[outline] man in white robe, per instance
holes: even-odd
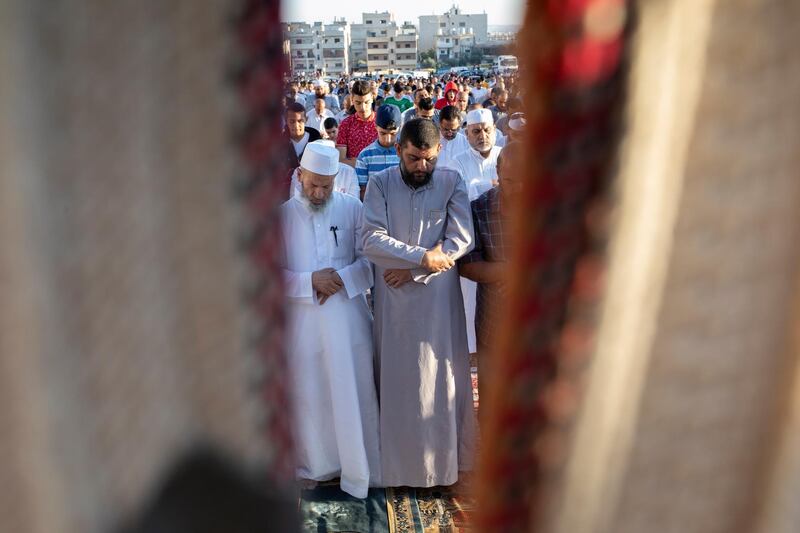
[[[334,180],[333,190],[345,194],[351,195],[360,200],[360,189],[357,176],[355,170],[350,166],[340,162],[338,171]],[[300,166],[292,173],[289,197],[291,198],[302,194],[302,190],[299,179]],[[335,148],[335,142],[331,140],[323,139],[314,141],[314,143],[321,144]]]
[[[442,168],[456,168],[455,156],[471,148],[466,137],[461,132],[461,115],[458,109],[454,106],[446,106],[440,111],[439,122],[441,136],[440,141],[441,147],[437,161],[437,167]]]
[[[367,496],[368,487],[380,485],[378,410],[373,368],[372,320],[365,294],[373,282],[371,265],[361,253],[362,204],[355,198],[332,190],[335,175],[339,168],[339,153],[334,147],[310,142],[302,158],[299,179],[301,193],[281,205],[285,281],[288,300],[288,355],[296,434],[297,475],[301,479],[324,481],[339,477],[342,490],[361,499]]]
[[[474,200],[497,184],[497,159],[501,151],[500,147],[495,146],[496,133],[492,114],[489,109],[476,109],[468,113],[467,117],[466,136],[469,148],[454,157],[455,161],[455,168],[466,182],[470,201]],[[475,321],[477,290],[477,285],[474,281],[461,277],[461,284],[464,300],[468,339],[470,353],[477,353],[477,342],[475,330]]]

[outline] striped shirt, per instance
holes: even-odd
[[[366,186],[371,176],[387,168],[399,165],[399,159],[394,146],[384,147],[376,140],[361,151],[356,160],[355,168],[358,181],[360,186]]]

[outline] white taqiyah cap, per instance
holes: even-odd
[[[316,79],[315,81],[314,79],[313,86],[316,87],[322,87],[323,85],[323,84],[322,80],[318,79]]]
[[[301,166],[302,168],[320,175],[329,176],[337,175],[339,168],[339,151],[334,147],[315,142],[307,144],[301,160]]]
[[[467,125],[470,125],[478,123],[487,123],[494,126],[493,116],[490,110],[486,109],[477,109],[469,112],[466,119]]]
[[[510,128],[516,131],[520,131],[524,130],[527,122],[525,116],[521,114],[514,114],[508,123],[509,127]]]
[[[325,146],[329,146],[335,148],[335,142],[329,139],[319,139],[315,141],[314,140],[312,144],[320,144]]]

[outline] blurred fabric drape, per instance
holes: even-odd
[[[278,453],[261,424],[270,416],[262,397],[263,359],[250,339],[267,334],[251,306],[243,305],[242,292],[260,277],[241,248],[240,236],[251,230],[252,220],[233,193],[234,179],[246,172],[231,132],[241,113],[241,100],[227,74],[242,52],[236,29],[237,7],[223,0],[178,1],[8,0],[0,5],[0,334],[0,531],[26,533],[103,532],[136,510],[176,457],[198,440],[209,443],[252,466],[268,466]]]

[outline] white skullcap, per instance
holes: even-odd
[[[525,129],[526,123],[526,118],[522,115],[518,115],[520,116],[515,116],[509,120],[508,125],[510,129],[517,131],[521,131]]]
[[[339,170],[339,152],[335,147],[315,142],[307,144],[301,160],[301,167],[309,171],[320,175],[329,176],[333,176],[337,174]]]
[[[466,119],[467,125],[470,125],[480,123],[487,123],[490,125],[494,125],[493,115],[490,110],[486,109],[476,109],[469,112]]]
[[[314,79],[313,86],[316,87],[322,87],[323,85],[323,84],[322,80],[318,79],[316,79],[315,81]]]
[[[335,142],[329,139],[319,139],[315,141],[314,140],[312,144],[320,144],[325,146],[329,146],[333,148],[335,148]]]

